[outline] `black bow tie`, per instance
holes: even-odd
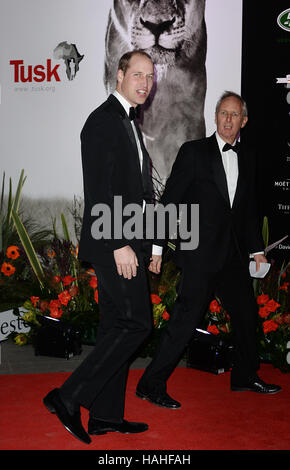
[[[138,105],[134,108],[135,107],[130,107],[129,112],[129,118],[131,121],[137,118],[139,118],[140,114],[140,106]]]
[[[239,150],[240,148],[240,144],[239,142],[235,142],[237,143],[233,146],[228,143],[226,143],[223,147],[222,151],[224,152],[230,150],[230,149],[236,152],[236,154]]]

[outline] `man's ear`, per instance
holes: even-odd
[[[117,72],[117,83],[120,84],[122,83],[124,77],[124,73],[123,71],[119,69]]]
[[[242,123],[241,128],[245,127],[246,124],[248,120],[248,118],[246,115],[243,119]]]

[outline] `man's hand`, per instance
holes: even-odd
[[[154,253],[150,259],[150,261],[151,261],[148,268],[149,270],[156,274],[159,274],[161,270],[162,256],[160,255],[154,255]]]
[[[119,249],[114,250],[114,257],[117,269],[119,275],[123,275],[125,279],[130,279],[136,276],[137,272],[138,260],[134,251],[130,246],[125,246]]]
[[[260,263],[267,263],[267,261],[266,257],[262,254],[256,254],[255,256],[254,254],[254,259],[256,263],[256,271],[257,273],[260,269]]]

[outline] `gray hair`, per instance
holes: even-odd
[[[240,102],[242,106],[242,112],[244,117],[248,116],[248,112],[247,105],[245,101],[241,96],[234,92],[230,91],[225,91],[221,96],[217,102],[215,112],[218,113],[220,106],[223,100],[230,97],[234,97],[238,99]]]

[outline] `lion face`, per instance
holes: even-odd
[[[192,55],[198,41],[196,37],[199,33],[204,13],[205,0],[119,0],[114,2],[114,10],[120,26],[129,37],[132,47],[136,49],[142,49],[149,53],[153,61],[157,65],[167,65],[174,64],[178,56],[183,55],[187,56]]]

